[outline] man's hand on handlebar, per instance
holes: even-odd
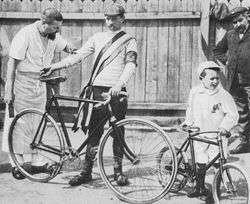
[[[44,67],[40,72],[40,77],[48,77],[53,71],[52,72],[51,67]]]
[[[118,84],[112,87],[111,88],[109,92],[111,96],[111,97],[115,97],[119,96],[119,95],[121,91],[122,87],[118,82]]]

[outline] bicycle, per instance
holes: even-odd
[[[206,170],[213,166],[219,169],[218,170],[214,178],[212,186],[212,192],[215,203],[231,203],[235,204],[244,203],[244,204],[249,203],[249,193],[250,187],[249,176],[243,168],[237,164],[229,163],[224,153],[223,147],[222,138],[218,131],[212,131],[200,132],[200,129],[197,127],[185,127],[181,130],[188,132],[188,136],[182,144],[180,148],[175,147],[177,154],[177,164],[178,162],[177,175],[175,181],[171,188],[170,192],[176,193],[183,189],[186,185],[188,181],[194,183],[197,171],[195,163],[195,159],[194,146],[193,142],[196,141],[218,146],[219,148],[219,152],[206,166]],[[164,187],[164,177],[173,170],[172,167],[165,163],[166,161],[165,154],[170,150],[166,147],[160,151],[158,163],[160,172],[159,177],[159,181]],[[216,140],[212,140],[206,138],[196,137],[202,134],[217,134]],[[219,160],[219,165],[215,163]],[[191,163],[189,158],[191,155]],[[162,168],[165,171],[161,171]],[[190,150],[188,153],[188,149]]]
[[[23,175],[32,181],[43,182],[47,182],[57,175],[66,161],[71,161],[78,158],[82,154],[88,140],[92,133],[88,133],[87,137],[77,149],[73,148],[71,142],[61,111],[58,100],[62,100],[89,103],[93,104],[95,109],[101,106],[107,106],[109,114],[107,116],[110,127],[108,127],[99,144],[97,156],[100,174],[103,180],[119,199],[132,203],[152,203],[162,198],[169,190],[175,178],[177,167],[177,162],[174,147],[165,132],[157,125],[152,122],[143,119],[135,118],[126,118],[117,122],[112,114],[112,110],[110,104],[111,96],[105,101],[99,101],[74,97],[64,96],[56,94],[52,87],[50,90],[52,94],[51,98],[47,101],[45,113],[34,109],[26,109],[16,115],[11,124],[9,134],[9,147],[11,156],[14,162]],[[122,159],[123,173],[128,177],[129,185],[125,186],[120,186],[116,184],[113,174],[113,162],[114,158],[112,148],[113,138],[118,136],[120,145],[122,145],[125,155]],[[158,168],[157,157],[160,151],[163,147],[167,147],[170,151],[169,157],[171,161],[170,165],[173,169],[168,178],[164,180],[165,186],[159,184],[158,179],[159,170]],[[61,77],[56,77],[52,80],[44,80],[49,84],[58,83],[65,80]],[[54,104],[58,120],[57,123],[51,115],[52,104]],[[32,156],[32,160],[24,160],[25,152]],[[124,138],[120,135],[123,130],[125,132]],[[20,143],[25,139],[25,144]],[[18,133],[23,132],[24,136]]]

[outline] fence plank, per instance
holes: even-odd
[[[159,25],[159,37],[158,39],[159,43],[157,43],[161,46],[159,46],[158,63],[159,61],[158,68],[158,84],[157,101],[160,102],[164,102],[168,100],[169,94],[168,85],[169,81],[168,76],[168,64],[169,58],[168,60],[170,50],[169,49],[169,40],[170,42],[169,35],[169,22],[167,21],[161,21]]]
[[[79,65],[74,65],[73,67],[67,68],[66,72],[67,76],[68,79],[60,86],[60,90],[61,94],[65,95],[74,96],[79,96],[79,91],[81,87],[81,80],[82,82],[81,75],[81,64],[77,64]],[[76,47],[79,48],[81,47],[81,40],[77,37],[81,36],[82,29],[82,25],[79,23],[65,23],[62,30],[62,36],[66,39]],[[62,58],[66,57],[69,54],[62,54]],[[68,104],[72,105],[71,101],[63,104]]]
[[[193,55],[192,64],[192,87],[199,83],[199,79],[197,75],[197,71],[196,71],[198,66],[201,61],[200,56],[200,50],[199,52],[200,47],[200,43],[199,41],[200,39],[199,34],[200,36],[199,29],[199,24],[196,22],[192,22],[193,26],[192,32],[193,38],[194,39],[193,42],[192,57]]]
[[[181,30],[180,53],[180,63],[179,90],[179,98],[178,102],[186,102],[188,97],[189,89],[191,86],[191,68],[192,70],[191,63],[190,64],[192,57],[191,59],[192,47],[192,40],[191,36],[190,27],[192,26],[192,22],[188,21],[182,21],[181,24]]]
[[[158,40],[157,42],[158,34],[158,22],[156,21],[150,21],[150,23],[148,23],[147,44],[147,57],[146,82],[146,101],[151,102],[156,100],[157,88],[157,72],[158,64],[157,60],[158,52]]]
[[[145,101],[146,96],[145,95],[146,85],[146,81],[145,77],[146,75],[146,71],[147,63],[146,65],[147,53],[147,23],[142,21],[141,21],[137,23],[136,34],[138,54],[138,58],[137,60],[138,66],[136,69],[135,75],[133,79],[135,81],[132,83],[136,86],[132,87],[129,83],[129,93],[133,92],[133,96],[134,96],[133,100],[141,102]],[[130,100],[131,102],[131,97]]]
[[[178,97],[179,79],[179,71],[180,63],[179,58],[180,52],[179,43],[175,43],[178,42],[180,42],[180,23],[175,21],[171,21],[169,24],[169,41],[170,39],[169,48],[169,54],[168,73],[168,82],[169,97],[167,101],[170,102],[178,102]]]

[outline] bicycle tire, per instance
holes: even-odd
[[[101,139],[98,151],[98,163],[101,175],[102,178],[107,185],[115,194],[119,199],[126,202],[139,204],[140,203],[152,203],[162,198],[170,189],[175,179],[177,166],[177,161],[174,147],[165,132],[156,124],[146,120],[135,118],[127,118],[116,123],[116,130],[111,127],[108,129],[106,133]],[[166,186],[160,185],[158,178],[159,171],[157,163],[159,152],[163,147],[167,147],[171,150],[169,155],[173,170],[165,182]],[[122,158],[114,157],[112,149],[114,135],[118,134],[117,128],[124,129],[124,139],[125,143],[124,148],[127,153],[126,146],[137,157],[132,164],[126,155]],[[112,168],[113,167],[112,162],[116,159],[121,160],[123,167],[123,174],[129,179],[129,184],[125,186],[119,186],[114,179]]]
[[[177,172],[175,180],[169,192],[176,193],[183,189],[186,185],[188,181],[188,177],[186,171],[186,166],[183,161],[184,160],[182,155],[181,152],[178,156],[177,154]],[[159,176],[159,181],[161,185],[165,186],[164,182],[165,178],[163,177],[168,176],[169,172],[171,175],[172,170],[171,166],[166,166],[164,160],[165,162],[164,156],[169,150],[169,148],[165,147],[160,151],[158,158]],[[177,152],[180,150],[176,147],[175,146],[175,151]],[[161,169],[164,169],[164,172],[161,171]]]
[[[217,203],[224,204],[222,203],[231,204],[229,203],[236,204],[234,203],[241,204],[245,204],[250,203],[249,198],[249,196],[250,184],[248,175],[241,166],[240,166],[236,164],[228,163],[224,165],[223,166],[223,175],[221,175],[220,171],[217,172],[214,178],[212,189],[212,191],[215,203]],[[230,176],[233,181],[233,187],[230,183]],[[223,183],[227,185],[228,189],[227,191]],[[222,181],[222,176],[224,180],[224,182],[222,182]],[[237,198],[235,197],[238,196]]]
[[[42,113],[41,111],[34,109],[25,109],[16,115],[11,123],[8,137],[10,154],[12,159],[17,167],[25,177],[32,181],[41,182],[47,182],[56,176],[60,170],[62,165],[62,161],[64,153],[64,141],[61,134],[60,130],[56,122],[50,115]],[[37,131],[39,134],[34,143],[32,143]],[[39,124],[41,124],[39,130],[38,130]]]

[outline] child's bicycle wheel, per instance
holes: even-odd
[[[138,119],[133,119],[131,118],[122,120],[116,123],[115,128],[110,127],[102,138],[99,146],[98,155],[98,162],[102,178],[105,182],[113,191],[119,199],[131,203],[152,203],[162,198],[170,189],[175,179],[177,166],[175,150],[170,140],[164,131],[157,125],[149,121]],[[168,157],[167,161],[172,168],[172,172],[167,171],[167,176],[164,177],[164,186],[159,181],[159,173],[163,174],[164,169],[159,170],[159,166],[158,163],[160,151],[165,147],[169,149],[168,154],[163,156]],[[121,186],[114,177],[114,162],[117,166],[118,162],[122,163],[123,174],[129,179],[127,185]],[[122,154],[114,156],[113,151],[113,143],[115,137],[123,137],[119,135],[124,135],[124,139],[122,141],[124,147],[120,150],[126,154]]]
[[[64,154],[64,145],[61,133],[56,123],[52,117],[37,110],[33,109],[26,109],[16,115],[11,124],[8,137],[9,147],[11,157],[14,162],[19,170],[24,176],[33,181],[42,182],[46,182],[56,176],[59,171],[61,167],[62,162],[62,158]]]
[[[229,163],[224,165],[223,166],[223,171],[222,175],[219,170],[215,176],[213,184],[213,195],[215,202],[215,203],[226,204],[245,204],[250,203],[249,198],[249,194],[250,186],[248,174],[243,170],[243,168],[235,164]]]
[[[186,185],[188,181],[188,174],[183,156],[180,152],[177,156],[177,172],[175,180],[170,190],[170,192],[176,193],[183,189]],[[169,148],[165,147],[160,151],[158,158],[159,177],[159,181],[161,185],[165,186],[165,177],[167,177],[171,174],[173,170],[171,164],[168,160],[169,158],[169,151],[171,151]],[[175,151],[177,152],[180,150],[177,148],[175,148]]]

